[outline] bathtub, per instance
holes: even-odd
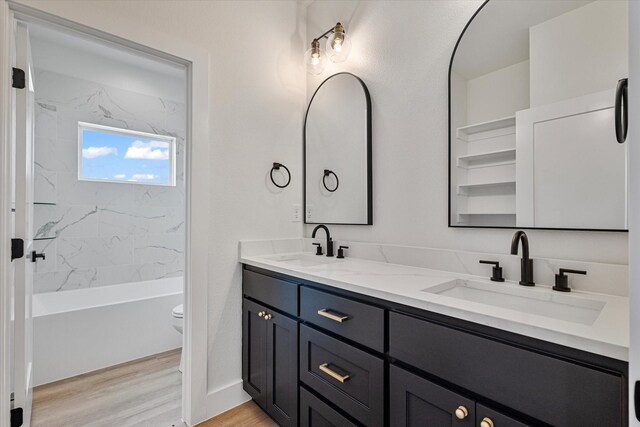
[[[84,289],[37,294],[33,296],[34,345],[33,349],[34,385],[41,385],[177,348],[182,347],[182,336],[172,326],[171,309],[183,301],[183,277],[156,280]]]

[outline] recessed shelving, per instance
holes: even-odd
[[[464,196],[469,195],[470,192],[488,190],[510,193],[515,192],[516,180],[509,180],[507,181],[491,182],[468,184],[464,184],[458,185],[458,195]]]
[[[515,164],[516,156],[516,148],[512,148],[506,149],[460,156],[458,158],[458,167],[469,169],[482,167],[497,166],[502,165]]]
[[[516,225],[516,179],[515,175],[516,157],[516,116],[511,116],[473,124],[457,128],[457,140],[465,145],[455,145],[459,150],[456,155],[456,184],[452,191],[457,191],[456,210],[458,223],[470,225],[494,225],[507,224]]]
[[[508,117],[502,118],[495,120],[479,123],[457,128],[457,136],[458,138],[466,141],[469,136],[475,134],[515,126],[516,122],[515,116],[510,116]]]
[[[462,216],[470,216],[489,215],[493,215],[491,216],[500,215],[516,215],[516,213],[514,212],[459,212],[458,214]]]

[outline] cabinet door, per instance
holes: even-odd
[[[266,408],[267,372],[267,368],[266,364],[267,360],[266,352],[267,346],[267,323],[264,319],[265,308],[244,298],[243,303],[243,355],[242,366],[243,388],[262,408]],[[259,313],[263,314],[261,317]]]
[[[396,366],[390,365],[390,413],[391,427],[471,427],[475,425],[475,402]]]
[[[262,322],[267,325],[266,362],[266,378],[267,384],[266,411],[282,426],[297,427],[298,413],[298,322],[276,312],[268,311],[267,320]]]
[[[477,420],[476,425],[482,427],[529,427],[529,425],[521,422],[478,403],[476,406],[476,418]]]
[[[347,419],[333,408],[322,401],[303,387],[300,387],[300,427],[356,427],[356,425]]]

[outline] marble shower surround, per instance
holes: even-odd
[[[36,70],[35,91],[35,201],[35,238],[35,249],[46,254],[46,260],[37,262],[33,291],[38,293],[126,283],[183,275],[184,269],[185,200],[184,187],[184,152],[186,129],[186,109],[183,103],[124,90],[43,70]],[[78,181],[78,154],[77,125],[79,121],[177,137],[176,163],[177,177],[175,187],[152,186],[136,184]]]

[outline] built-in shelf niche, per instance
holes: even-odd
[[[457,213],[456,218],[459,225],[493,225],[501,222],[516,223],[516,154],[515,115],[490,121],[463,126],[456,129],[457,142],[459,149],[459,155],[455,157],[456,175]]]

